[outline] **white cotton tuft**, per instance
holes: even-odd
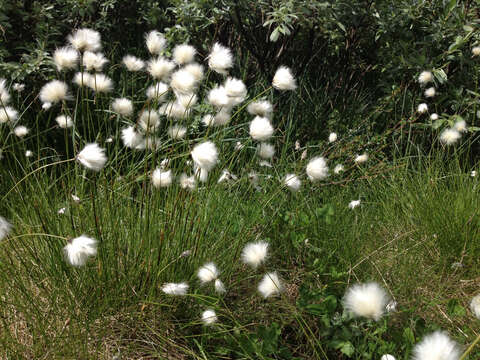
[[[165,171],[159,168],[158,168],[153,171],[153,172],[151,177],[153,186],[157,188],[163,187],[167,187],[171,185],[173,181],[173,178],[172,171],[170,170]]]
[[[88,28],[76,29],[72,34],[68,36],[68,40],[75,49],[79,51],[89,51],[93,52],[101,49],[101,38],[100,33],[94,30]]]
[[[217,183],[221,183],[226,181],[229,182],[233,180],[237,180],[238,178],[236,175],[232,174],[229,170],[225,169],[224,169],[220,177],[217,182]]]
[[[430,119],[433,121],[438,120],[439,116],[437,113],[434,113],[430,115]]]
[[[33,152],[30,150],[26,150],[25,155],[27,158],[31,157],[33,156]]]
[[[451,340],[447,334],[441,331],[436,331],[424,337],[422,341],[416,345],[413,350],[413,360],[458,360],[460,356],[460,350],[455,341]]]
[[[204,284],[217,279],[219,275],[219,272],[216,266],[213,262],[209,262],[200,267],[197,273],[197,275],[201,283]]]
[[[208,102],[212,105],[216,107],[221,108],[229,106],[230,102],[230,100],[227,94],[227,92],[224,86],[217,86],[215,87],[209,91],[207,98]]]
[[[8,104],[10,101],[11,97],[8,91],[7,87],[7,83],[6,79],[0,78],[0,105],[4,106]]]
[[[188,94],[193,92],[195,88],[196,81],[193,75],[189,72],[183,69],[180,69],[172,74],[170,85],[174,91],[183,94]]]
[[[474,297],[473,297],[470,303],[470,309],[475,317],[479,319],[480,319],[480,294]]]
[[[189,288],[188,284],[184,282],[180,283],[167,283],[162,286],[162,290],[165,294],[172,295],[177,295],[181,296],[186,295],[187,292]]]
[[[382,356],[380,359],[381,360],[396,360],[396,359],[393,355],[387,354],[383,355]]]
[[[9,106],[5,106],[7,107],[0,107],[0,123],[15,122],[18,118],[18,111]]]
[[[10,232],[12,228],[12,226],[4,217],[0,216],[0,241],[4,239]]]
[[[53,59],[58,71],[61,71],[70,69],[74,69],[77,65],[79,55],[76,49],[66,46],[68,47],[63,47],[56,50],[53,55]]]
[[[21,92],[25,89],[25,84],[19,83],[14,83],[13,86],[13,90],[20,93]]]
[[[456,143],[461,137],[461,136],[460,132],[453,128],[446,128],[440,135],[440,140],[443,144],[447,145],[451,145]]]
[[[367,160],[368,162],[368,154],[364,153],[365,154],[358,155],[355,157],[354,162],[358,164],[365,163]]]
[[[214,284],[215,292],[221,294],[222,294],[226,293],[226,289],[223,283],[220,279],[216,279]]]
[[[389,299],[387,294],[381,286],[374,282],[369,282],[371,283],[356,284],[347,289],[343,301],[345,309],[351,312],[358,317],[366,317],[378,321],[384,313]]]
[[[426,103],[422,103],[418,105],[417,112],[421,114],[426,113],[428,110],[428,105]]]
[[[330,143],[332,143],[336,141],[338,137],[336,133],[333,132],[329,134],[329,138],[328,139]]]
[[[353,200],[348,204],[348,207],[349,209],[353,209],[359,206],[361,202],[361,200]]]
[[[277,89],[280,90],[295,90],[297,86],[296,81],[292,74],[290,69],[288,67],[282,66],[276,71],[276,72],[272,82],[272,86]]]
[[[311,181],[323,180],[324,179],[328,176],[328,167],[325,158],[318,156],[320,157],[315,157],[309,161],[306,168],[306,172],[308,177]]]
[[[271,296],[280,294],[283,290],[283,284],[276,272],[266,273],[261,281],[258,286],[258,290],[265,299]]]
[[[431,72],[429,71],[424,71],[422,72],[421,72],[418,78],[419,83],[422,84],[426,84],[432,81],[433,80],[433,76]]]
[[[160,119],[159,115],[156,111],[152,109],[153,110],[145,110],[141,113],[139,118],[138,123],[142,130],[146,133],[153,133],[160,124]]]
[[[259,100],[261,101],[257,101],[250,103],[247,107],[247,111],[249,114],[258,116],[263,117],[270,118],[273,111],[273,107],[271,103],[269,101],[263,100]]]
[[[192,46],[187,44],[182,44],[174,47],[172,54],[175,62],[180,65],[191,63],[194,59],[196,53],[196,49]]]
[[[185,66],[184,65],[184,70],[185,70],[191,74],[195,79],[195,80],[197,83],[201,81],[203,79],[204,75],[204,67],[200,64],[196,63],[192,63]]]
[[[73,82],[73,83],[80,87],[85,86],[89,86],[91,79],[91,74],[84,72],[78,72],[74,75]]]
[[[217,322],[218,320],[217,316],[214,310],[208,309],[210,310],[205,310],[202,314],[202,322],[205,324],[203,325],[209,326]]]
[[[256,269],[260,264],[264,262],[268,254],[268,250],[269,244],[263,241],[248,243],[244,248],[241,255],[242,262],[251,266]]]
[[[341,164],[337,164],[334,169],[334,173],[337,174],[338,174],[343,171],[344,171],[344,166]]]
[[[76,159],[84,166],[88,169],[92,170],[97,172],[103,169],[107,161],[107,158],[105,154],[105,149],[101,148],[95,143],[90,143],[85,146],[81,152],[77,155]]]
[[[462,133],[467,131],[467,125],[465,120],[460,120],[456,122],[455,123],[453,128],[459,132]]]
[[[101,93],[107,93],[112,91],[113,89],[113,82],[109,77],[105,75],[100,73],[97,73],[90,76],[89,81],[86,85],[96,92]]]
[[[145,66],[145,62],[142,60],[132,55],[128,55],[124,56],[122,61],[128,71],[135,72],[141,71]]]
[[[186,109],[190,108],[196,104],[198,100],[198,98],[196,94],[192,93],[188,93],[184,94],[176,93],[176,95],[177,103]]]
[[[51,108],[52,104],[53,103],[47,102],[46,102],[42,104],[42,109],[46,110],[45,111]]]
[[[21,138],[25,136],[29,133],[29,129],[27,127],[23,126],[18,126],[14,128],[14,133],[16,136]]]
[[[480,46],[477,46],[473,47],[471,51],[472,51],[472,55],[475,56],[480,56]]]
[[[426,89],[424,93],[425,97],[430,98],[435,96],[436,95],[436,91],[434,87],[429,87],[431,88]]]
[[[229,123],[231,119],[231,114],[230,109],[226,108],[222,108],[216,115],[215,113],[213,124],[215,126],[221,126],[225,125]]]
[[[126,98],[118,98],[113,101],[112,106],[113,111],[123,116],[128,117],[132,115],[133,113],[133,105],[132,101]]]
[[[90,257],[96,256],[97,252],[97,240],[90,238],[85,235],[70,240],[68,244],[63,248],[64,254],[66,260],[70,265],[75,267],[84,266]]]
[[[269,120],[264,117],[256,116],[250,124],[249,131],[250,136],[255,140],[260,141],[265,141],[271,138],[273,134],[274,129]]]
[[[56,121],[59,127],[64,129],[69,128],[73,126],[73,122],[71,117],[67,115],[61,115],[56,118]]]
[[[166,97],[168,90],[168,85],[162,82],[159,82],[153,85],[152,85],[147,89],[146,94],[148,99],[155,100],[158,102],[162,102]]]
[[[150,60],[147,64],[147,70],[153,78],[161,80],[167,80],[171,72],[175,67],[175,63],[166,59],[167,58],[160,57]]]
[[[283,182],[287,188],[293,192],[297,192],[300,189],[301,185],[301,181],[296,174],[287,174],[284,179]]]
[[[154,30],[152,31],[151,31],[147,34],[145,39],[148,50],[151,54],[155,55],[159,55],[164,49],[166,45],[166,40],[163,34],[155,30]]]
[[[262,141],[257,147],[257,153],[259,157],[266,160],[270,159],[274,156],[275,152],[275,148],[274,145],[267,143],[263,143]]]
[[[194,190],[196,186],[196,181],[194,176],[188,176],[184,173],[182,173],[179,178],[179,183],[181,188],[183,189]]]
[[[187,108],[186,108],[176,101],[172,101],[162,105],[159,109],[159,113],[166,116],[170,118],[178,119],[182,119],[187,117],[191,114],[191,109]]]
[[[238,79],[229,77],[230,78],[227,78],[224,84],[224,87],[228,96],[234,98],[244,98],[247,94],[247,89],[243,81]]]
[[[214,168],[218,161],[218,151],[214,143],[210,141],[207,141],[196,145],[193,149],[191,153],[192,158],[194,162],[200,169],[204,169],[208,172]]]
[[[87,71],[89,71],[93,70],[97,72],[101,72],[104,66],[108,61],[102,53],[96,53],[88,51],[86,51],[83,55],[83,65]]]
[[[43,104],[48,102],[53,104],[67,99],[68,95],[68,88],[67,84],[61,81],[57,80],[52,80],[43,86],[40,91],[39,96]]]
[[[218,43],[215,43],[213,47],[211,52],[208,57],[208,64],[211,69],[216,72],[225,75],[228,73],[228,69],[233,66],[233,56],[230,49],[225,47]]]
[[[187,131],[187,128],[183,126],[177,125],[173,125],[168,128],[167,133],[170,138],[174,140],[179,140],[184,139]]]

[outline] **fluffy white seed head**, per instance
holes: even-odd
[[[215,124],[215,116],[210,114],[206,114],[202,119],[202,123],[203,122],[205,126],[214,126]]]
[[[184,94],[176,93],[176,99],[178,104],[185,108],[189,108],[192,107],[197,103],[198,99],[197,95],[193,93],[188,93]]]
[[[440,140],[443,144],[448,145],[452,145],[456,143],[461,137],[461,136],[460,132],[453,128],[446,128],[440,135]]]
[[[65,258],[68,263],[72,266],[84,266],[90,257],[96,256],[97,252],[97,242],[95,239],[87,237],[86,235],[82,235],[69,241],[69,242],[63,249]]]
[[[210,141],[206,141],[196,145],[193,149],[191,153],[192,158],[195,164],[201,169],[208,171],[212,170],[218,162],[218,151],[214,143]]]
[[[228,73],[228,69],[233,66],[233,56],[230,49],[225,47],[218,43],[215,43],[209,56],[208,65],[212,70],[218,73],[225,75]]]
[[[182,44],[174,47],[172,54],[175,62],[180,65],[191,63],[194,59],[196,53],[196,49],[192,46],[187,44]]]
[[[421,72],[418,78],[419,83],[422,84],[426,84],[432,81],[433,79],[433,74],[429,71],[425,71]]]
[[[480,56],[480,46],[476,46],[472,48],[472,55],[475,56]]]
[[[263,143],[262,141],[257,147],[257,153],[259,157],[266,160],[270,159],[274,156],[275,152],[275,148],[274,145],[267,143]]]
[[[221,126],[225,125],[229,123],[231,119],[231,113],[229,108],[223,108],[215,114],[213,124],[215,126]]]
[[[333,132],[329,134],[329,138],[328,139],[330,143],[334,142],[336,141],[338,137],[336,133]]]
[[[458,360],[460,356],[460,350],[457,344],[452,340],[449,337],[445,332],[437,331],[424,337],[422,341],[415,346],[413,350],[413,360]]]
[[[220,279],[216,279],[214,283],[215,292],[221,294],[222,294],[226,293],[226,289],[223,283]]]
[[[204,67],[201,65],[197,63],[190,63],[192,64],[188,64],[183,68],[192,75],[197,83],[201,81],[203,79],[204,75]]]
[[[136,148],[142,143],[144,139],[141,133],[136,132],[133,126],[130,126],[121,130],[121,137],[124,145],[128,148]]]
[[[384,354],[380,359],[381,360],[396,360],[396,358],[392,355],[388,354]]]
[[[14,83],[13,86],[13,90],[20,93],[21,92],[25,89],[25,84],[19,83]]]
[[[18,118],[18,111],[9,106],[1,107],[0,105],[0,123],[15,122]]]
[[[264,262],[268,254],[268,250],[269,244],[263,241],[256,242],[248,243],[244,248],[241,255],[242,262],[253,267],[253,268],[257,268],[257,267]]]
[[[156,111],[152,109],[153,110],[145,110],[141,113],[139,118],[138,123],[142,130],[146,133],[153,133],[160,124],[160,119],[159,115]]]
[[[160,57],[153,59],[147,62],[147,70],[153,78],[165,81],[169,76],[171,72],[175,67],[175,63],[166,59],[167,58]]]
[[[433,121],[438,120],[439,116],[437,113],[434,113],[430,115],[430,119]]]
[[[334,173],[337,174],[338,174],[343,171],[344,171],[344,166],[341,164],[337,164],[334,169]]]
[[[44,103],[48,103],[48,102],[53,104],[68,99],[68,88],[67,84],[61,81],[57,80],[53,80],[44,85],[41,89],[39,94],[40,100]]]
[[[292,74],[290,69],[288,67],[282,66],[276,71],[276,72],[272,82],[272,86],[277,89],[280,90],[295,90],[297,86],[296,81]]]
[[[25,136],[29,133],[29,129],[27,127],[23,126],[18,126],[14,128],[14,133],[16,136],[21,138]]]
[[[227,94],[225,87],[221,86],[217,86],[215,87],[209,91],[207,99],[210,104],[216,107],[221,108],[229,106],[230,100]]]
[[[480,294],[474,297],[473,297],[470,303],[470,309],[475,317],[479,319],[480,319]]]
[[[429,87],[431,88],[426,89],[424,93],[425,97],[430,98],[435,96],[436,95],[436,91],[434,87]]]
[[[162,286],[162,290],[165,294],[172,295],[177,295],[179,296],[186,295],[189,288],[188,284],[184,282],[180,283],[167,283]]]
[[[192,93],[195,88],[196,81],[193,75],[189,72],[183,69],[180,69],[172,74],[170,85],[174,91],[179,93],[184,94]]]
[[[90,143],[85,146],[81,152],[77,155],[76,159],[84,166],[88,169],[95,171],[101,171],[107,162],[107,158],[105,154],[105,149],[101,148],[95,143]]]
[[[378,284],[374,282],[369,282],[371,283],[356,284],[347,289],[343,301],[344,306],[348,311],[352,312],[354,316],[369,318],[378,321],[384,313],[389,299],[387,294],[383,288]]]
[[[358,155],[355,157],[354,162],[358,164],[361,164],[366,162],[367,160],[368,162],[368,154],[364,153],[365,154]]]
[[[184,139],[187,132],[187,128],[183,126],[177,125],[173,125],[168,128],[167,133],[170,138],[175,140],[179,140]]]
[[[99,93],[107,93],[112,91],[113,89],[113,81],[107,76],[103,74],[97,73],[90,76],[89,81],[87,85],[88,86],[93,90]]]
[[[257,116],[270,118],[273,111],[273,107],[271,103],[269,101],[263,100],[259,100],[261,101],[256,101],[251,103],[247,106],[247,110],[251,115],[255,115]]]
[[[353,200],[348,204],[348,207],[349,209],[353,209],[359,206],[361,202],[361,200]]]
[[[224,84],[224,87],[228,96],[234,98],[238,97],[243,98],[247,95],[247,89],[243,81],[238,79],[229,77],[230,78],[227,78]]]
[[[80,87],[89,85],[91,80],[91,74],[84,72],[77,72],[74,76],[73,80],[74,84],[75,84]]]
[[[271,296],[280,294],[283,290],[283,283],[276,272],[272,272],[264,275],[264,276],[258,286],[258,290],[265,299]]]
[[[308,177],[311,181],[323,180],[324,179],[328,176],[328,168],[327,163],[325,158],[318,156],[320,157],[315,157],[309,161],[306,168],[306,172]]]
[[[132,115],[133,113],[133,105],[132,101],[126,98],[116,98],[112,103],[112,109],[117,113],[123,116],[128,117]]]
[[[181,188],[183,189],[194,190],[196,186],[196,180],[194,176],[187,176],[187,174],[183,173],[182,173],[179,178],[179,183]]]
[[[31,157],[33,156],[33,152],[30,150],[26,150],[25,155],[27,158]]]
[[[167,187],[171,185],[173,181],[172,171],[170,170],[165,171],[159,168],[158,168],[153,171],[152,176],[152,183],[154,187],[158,188],[163,187]]]
[[[10,232],[12,228],[12,226],[4,217],[0,216],[0,241],[4,239]]]
[[[88,51],[86,51],[83,56],[83,65],[86,69],[88,71],[95,70],[93,71],[101,72],[103,68],[103,67],[108,61],[104,56],[102,53],[96,53]]]
[[[200,267],[197,273],[197,275],[201,283],[204,284],[217,279],[219,275],[219,272],[216,266],[213,262],[209,262]]]
[[[146,34],[146,38],[145,39],[147,48],[152,55],[158,55],[165,49],[166,43],[167,42],[163,34],[155,30],[153,30]]]
[[[145,62],[142,60],[132,55],[125,55],[122,61],[128,71],[135,72],[141,71],[145,66]]]
[[[272,137],[274,129],[270,122],[268,118],[257,116],[250,122],[249,132],[250,136],[255,140],[260,141],[266,141]]]
[[[182,119],[187,117],[190,115],[191,109],[187,108],[186,108],[176,101],[172,101],[162,105],[159,109],[159,113],[166,116],[170,118],[178,119]]]
[[[1,78],[0,79],[0,98],[1,102],[0,105],[4,105],[3,106],[7,105],[10,101],[11,97],[8,91],[7,86],[7,82],[5,79]]]
[[[59,127],[64,129],[69,128],[73,126],[73,122],[71,117],[67,115],[59,115],[56,119],[56,121]]]
[[[203,325],[209,326],[217,322],[218,319],[216,314],[214,310],[208,309],[210,310],[205,310],[202,314],[202,322],[205,324]]]
[[[77,65],[79,55],[77,50],[71,47],[67,46],[68,47],[63,47],[56,50],[53,55],[53,59],[58,71],[61,71],[70,69],[74,69]]]
[[[421,114],[426,113],[428,110],[428,105],[426,103],[422,103],[418,105],[417,112]]]
[[[148,99],[155,100],[158,102],[162,102],[165,99],[168,92],[168,85],[162,82],[159,82],[154,85],[152,85],[147,89],[146,94]]]
[[[461,133],[467,131],[467,125],[465,120],[460,120],[456,122],[455,123],[453,128]]]
[[[287,174],[284,179],[283,181],[286,187],[293,192],[297,192],[300,189],[301,185],[301,181],[296,174]]]
[[[76,29],[72,34],[68,36],[68,40],[75,49],[79,51],[89,51],[93,52],[97,51],[101,49],[101,38],[100,33],[94,30],[88,28]]]

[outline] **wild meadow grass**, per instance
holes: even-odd
[[[461,152],[449,151],[446,145],[457,142],[463,131],[458,121],[446,124],[456,131],[454,139],[440,136],[437,151],[384,161],[383,155],[358,144],[355,132],[300,144],[295,133],[295,122],[303,106],[292,91],[299,85],[288,68],[280,68],[271,85],[255,83],[247,92],[241,80],[224,78],[234,63],[230,50],[215,44],[207,62],[205,86],[194,85],[184,69],[193,60],[192,49],[171,48],[177,63],[168,71],[168,92],[145,99],[158,74],[170,61],[159,33],[147,35],[147,46],[152,55],[148,75],[111,64],[109,76],[121,85],[114,90],[103,76],[83,71],[76,80],[90,84],[66,91],[57,83],[40,91],[41,106],[34,95],[9,99],[20,111],[9,113],[2,127],[1,214],[14,226],[0,243],[0,341],[2,358],[297,359],[376,359],[389,354],[401,359],[436,360],[475,359],[480,354],[475,347],[466,352],[444,335],[427,336],[441,328],[460,344],[475,344],[479,322],[468,307],[479,286],[478,177],[461,163]],[[92,63],[85,61],[88,46],[96,49],[98,39],[89,32],[72,34],[71,43],[77,50],[55,55],[59,79],[69,85],[73,74],[63,68],[75,68],[79,59],[85,68],[103,69],[105,60],[98,53]],[[268,246],[267,256],[256,250],[245,256],[245,245],[261,241]],[[219,273],[199,277],[199,268],[213,262]],[[90,238],[90,251],[74,244],[81,235]],[[422,351],[439,347],[444,357],[424,357]],[[126,97],[125,106],[114,107],[114,98]],[[272,106],[290,110],[272,115]],[[17,131],[21,123],[29,127],[27,134]],[[165,283],[177,291],[176,295],[166,292]],[[269,101],[252,110],[251,103]],[[178,107],[174,115],[165,103]],[[231,79],[229,96],[223,93]],[[215,288],[220,280],[226,290]],[[178,135],[180,127],[187,133]]]

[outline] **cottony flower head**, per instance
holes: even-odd
[[[12,228],[12,226],[4,217],[0,216],[0,241],[4,239],[10,232]]]
[[[229,106],[230,100],[224,86],[217,86],[215,87],[209,91],[207,99],[210,104],[216,107],[221,108]]]
[[[265,299],[271,296],[280,294],[283,290],[283,284],[281,280],[276,272],[266,273],[261,281],[258,286],[258,290]]]
[[[431,88],[426,89],[424,93],[424,94],[427,98],[434,97],[436,93],[436,91],[434,87],[429,87]]]
[[[63,47],[56,50],[53,55],[53,59],[58,71],[61,71],[70,69],[74,69],[77,65],[78,58],[79,56],[77,50],[71,47]]]
[[[257,241],[259,242],[248,243],[244,248],[241,255],[242,260],[244,263],[256,268],[262,263],[264,262],[268,254],[268,250],[269,244],[263,241]]]
[[[97,172],[103,169],[107,161],[107,158],[105,154],[105,149],[101,148],[95,143],[91,143],[86,145],[82,151],[77,155],[76,159],[84,166],[88,169],[92,170]]]
[[[181,94],[188,94],[193,92],[195,88],[196,82],[195,77],[189,72],[183,69],[180,69],[172,74],[170,85],[173,90]]]
[[[265,143],[261,142],[257,147],[257,153],[259,157],[266,160],[270,159],[274,156],[275,152],[275,147],[272,145],[268,143]]]
[[[56,121],[59,127],[64,129],[69,128],[73,126],[73,122],[71,117],[67,115],[61,115],[56,118]]]
[[[325,158],[318,156],[320,157],[315,157],[307,164],[306,171],[308,178],[312,181],[322,180],[326,178],[328,175],[328,167]]]
[[[18,118],[18,111],[9,106],[1,107],[0,105],[0,123],[15,122]]]
[[[170,170],[165,171],[161,169],[158,168],[153,171],[152,176],[152,183],[154,187],[158,188],[163,187],[167,187],[171,185],[173,181],[172,171]]]
[[[68,99],[68,88],[67,84],[61,81],[57,80],[52,80],[43,86],[40,91],[39,96],[42,103],[52,103],[52,104]]]
[[[343,302],[345,308],[356,316],[369,318],[378,321],[384,313],[389,299],[387,294],[381,286],[374,282],[359,284],[354,285],[347,289]]]
[[[91,74],[84,72],[77,72],[74,77],[73,79],[73,83],[80,87],[87,86],[89,86],[91,79]]]
[[[431,72],[429,71],[424,71],[422,72],[421,72],[418,78],[419,83],[421,84],[425,84],[430,82],[433,80],[433,76]]]
[[[336,133],[333,132],[329,134],[329,142],[331,143],[336,141],[338,137]]]
[[[272,104],[268,101],[264,100],[259,100],[261,101],[257,101],[250,103],[247,107],[247,111],[252,115],[256,115],[262,117],[270,118],[271,114],[272,114],[273,108]]]
[[[204,311],[202,314],[202,322],[207,326],[211,325],[217,322],[218,319],[216,314],[214,310],[209,309],[209,310]]]
[[[461,137],[461,136],[460,132],[453,128],[446,128],[440,135],[440,140],[443,144],[448,145],[452,145],[456,143]]]
[[[142,134],[136,132],[133,126],[130,126],[121,130],[121,137],[124,145],[129,148],[136,148],[142,143],[144,139]]]
[[[365,154],[358,155],[355,157],[354,162],[358,164],[361,164],[366,162],[367,160],[368,162],[368,154],[364,153]]]
[[[196,49],[192,46],[187,44],[182,44],[174,47],[172,54],[175,62],[180,65],[191,63],[194,59],[196,53]]]
[[[209,171],[214,168],[218,161],[218,151],[214,143],[210,141],[207,141],[196,145],[193,149],[191,153],[192,158],[194,162],[199,168]]]
[[[145,66],[145,62],[142,60],[134,56],[130,55],[126,55],[123,59],[122,61],[128,71],[135,72],[141,71]]]
[[[87,237],[85,234],[81,236],[70,240],[68,244],[63,248],[65,258],[68,263],[73,266],[79,267],[80,266],[84,266],[89,258],[95,256],[97,253],[97,242],[95,239]]]
[[[154,79],[163,80],[167,80],[171,72],[175,67],[175,63],[166,59],[162,57],[158,57],[158,58],[150,60],[147,65],[147,70]]]
[[[169,127],[167,131],[168,136],[174,140],[180,140],[184,138],[186,134],[187,130],[187,128],[179,125],[173,125]]]
[[[157,102],[161,102],[165,99],[168,92],[168,85],[162,82],[159,82],[149,87],[146,92],[147,98],[152,100],[156,100]]]
[[[166,40],[163,34],[162,34],[157,31],[153,30],[146,34],[146,44],[149,51],[152,55],[159,55],[164,49],[166,45]]]
[[[233,66],[233,56],[230,49],[227,48],[218,43],[215,43],[210,54],[208,58],[209,59],[208,64],[211,69],[216,72],[225,75],[228,73],[228,69]]]
[[[428,110],[428,105],[426,103],[422,103],[418,105],[417,112],[421,114],[426,113]]]
[[[112,106],[113,111],[123,116],[130,117],[133,113],[133,105],[132,101],[126,98],[118,98],[113,101]]]
[[[197,275],[202,284],[204,284],[217,279],[219,275],[219,272],[216,266],[213,262],[209,262],[198,269]]]
[[[203,79],[204,75],[204,67],[201,65],[197,63],[191,63],[187,65],[186,64],[183,69],[190,73],[195,79],[195,80],[197,83],[201,81]]]
[[[83,65],[87,71],[96,70],[94,71],[101,72],[103,68],[103,67],[108,61],[104,56],[102,53],[96,53],[88,51],[86,51],[83,56]]]
[[[29,133],[29,129],[27,127],[23,126],[18,126],[14,128],[14,133],[16,136],[21,138],[25,136]]]
[[[458,345],[452,340],[449,337],[445,332],[437,331],[424,337],[422,341],[415,346],[413,350],[413,360],[458,360],[460,356],[460,351]]]
[[[477,317],[479,320],[480,318],[480,294],[472,298],[470,305],[470,308],[475,317]]]
[[[283,181],[286,187],[293,192],[295,192],[299,190],[301,186],[301,181],[296,174],[287,174],[284,179],[284,181]]]
[[[290,69],[288,67],[282,66],[276,71],[276,72],[272,82],[272,86],[277,89],[280,90],[295,90],[297,86],[296,81],[292,74]]]
[[[85,28],[74,30],[73,34],[68,36],[68,40],[75,49],[79,51],[89,51],[93,52],[97,51],[101,49],[101,39],[100,34],[96,31],[91,29]]]
[[[268,119],[264,117],[256,116],[250,124],[249,131],[250,136],[255,140],[260,141],[266,141],[272,137],[274,131],[273,127]]]
[[[103,74],[97,73],[90,76],[89,81],[87,85],[89,87],[93,90],[98,93],[107,93],[112,91],[113,89],[113,81],[107,76]]]
[[[182,296],[186,294],[189,288],[188,284],[184,282],[180,283],[167,283],[162,286],[162,290],[165,294],[172,295]]]

